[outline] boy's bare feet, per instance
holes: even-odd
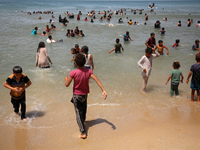
[[[87,135],[86,134],[82,134],[78,136],[80,137],[78,138],[86,139],[87,137]]]
[[[19,115],[19,113],[15,112],[13,112],[17,115]]]
[[[146,94],[146,91],[142,90],[140,92],[144,94]]]
[[[21,115],[21,120],[26,120],[28,118],[26,116],[22,117]]]

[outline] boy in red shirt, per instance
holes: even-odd
[[[87,95],[89,92],[89,81],[90,77],[94,79],[95,81],[99,86],[102,90],[102,96],[104,99],[105,100],[107,96],[107,94],[102,84],[101,83],[93,73],[90,69],[88,69],[84,68],[85,60],[85,56],[80,54],[77,54],[75,58],[75,63],[79,69],[71,71],[69,74],[71,76],[67,77],[66,75],[65,80],[65,86],[68,87],[73,79],[74,79],[73,92],[73,96],[71,100],[72,103],[74,104],[75,108],[77,123],[78,123],[81,134],[79,137],[83,139],[84,139],[87,137],[86,132],[85,125],[84,125],[86,117],[87,103]]]

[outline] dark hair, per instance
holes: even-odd
[[[40,47],[41,48],[44,48],[45,47],[45,43],[44,42],[40,42],[38,45],[37,53],[38,52],[39,52]]]
[[[165,30],[165,28],[162,28],[162,30]]]
[[[200,21],[197,22],[200,23]]]
[[[39,29],[37,28],[39,27],[35,27],[35,30]]]
[[[45,30],[44,32],[43,30],[43,34],[46,34]]]
[[[158,43],[163,43],[163,41],[161,40],[159,40]]]
[[[80,67],[83,67],[86,61],[85,58],[85,56],[81,54],[77,54],[75,58],[75,60],[76,64]]]
[[[178,22],[181,23],[181,21]]]
[[[126,31],[126,34],[129,34],[129,31]]]
[[[173,66],[175,69],[181,68],[180,67],[180,63],[178,61],[174,61]]]
[[[155,33],[151,33],[150,36],[155,35]]]
[[[190,19],[187,20],[190,21]]]
[[[71,49],[73,52],[73,54],[79,54],[79,51],[75,51],[77,50],[75,48],[71,48]]]
[[[153,51],[152,48],[147,47],[145,51],[147,53],[152,54]]]
[[[22,69],[20,66],[14,66],[13,71],[13,73],[19,74],[17,73],[22,73],[23,70]]]
[[[177,45],[180,41],[179,39],[176,39],[176,40]]]
[[[75,44],[75,47],[79,48],[79,45],[77,44]]]
[[[200,52],[196,54],[196,61],[199,62],[200,62]]]
[[[88,53],[89,49],[87,46],[83,46],[81,49],[81,51],[85,53],[86,55],[86,59],[88,57]]]
[[[199,42],[198,38],[196,41],[195,39],[195,43],[198,43]]]
[[[116,43],[120,43],[118,42],[120,41],[118,37],[116,40]]]
[[[52,39],[52,36],[50,35],[47,37],[50,39]]]
[[[82,32],[82,30],[79,31]]]

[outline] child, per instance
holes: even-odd
[[[189,18],[188,20],[187,27],[190,27],[192,23]]]
[[[70,77],[65,76],[65,86],[68,87],[73,79],[74,79],[73,92],[73,96],[71,100],[71,101],[74,105],[76,113],[76,117],[77,121],[81,134],[79,137],[83,139],[87,138],[85,126],[86,113],[87,109],[87,96],[89,92],[89,81],[90,77],[94,79],[97,84],[98,84],[102,91],[102,96],[104,99],[105,100],[107,96],[107,94],[102,84],[101,83],[93,73],[90,69],[86,69],[84,68],[85,60],[85,56],[78,53],[75,59],[75,62],[78,68],[77,70],[74,70],[69,73]]]
[[[198,50],[200,49],[199,44],[199,40],[197,40],[199,39],[195,40],[195,44],[192,46],[192,50],[195,50],[193,51]]]
[[[151,36],[145,43],[146,46],[150,48],[155,48],[153,47],[157,45],[156,44],[155,33],[151,33],[150,36]]]
[[[4,88],[5,87],[11,90],[10,92],[11,98],[11,102],[13,105],[14,111],[17,115],[19,112],[19,108],[21,104],[21,119],[24,120],[26,119],[26,114],[25,116],[26,110],[26,102],[25,89],[29,87],[32,84],[28,77],[24,74],[22,74],[22,68],[19,66],[15,66],[13,69],[13,74],[8,77],[4,84]]]
[[[180,20],[176,26],[178,27],[181,27],[181,22]]]
[[[145,51],[146,53],[147,54],[143,56],[138,62],[139,67],[143,68],[142,69],[143,83],[142,90],[141,88],[142,92],[146,93],[144,92],[146,92],[146,87],[148,80],[149,77],[151,73],[152,65],[152,59],[153,59],[159,56],[160,54],[156,52],[156,51],[151,48],[147,47]],[[152,54],[154,50],[155,54]]]
[[[78,44],[75,44],[75,47],[76,51],[82,52],[81,51],[81,47],[80,49]]]
[[[75,60],[75,56],[81,52],[81,49],[80,49],[78,44],[75,44],[75,48],[72,48],[71,50],[71,54],[73,54],[73,59],[72,57],[71,62]],[[76,68],[77,67],[74,61],[74,68]]]
[[[199,89],[200,91],[200,52],[196,54],[196,58],[194,59],[198,62],[197,63],[192,65],[190,69],[190,71],[188,75],[188,77],[186,81],[187,85],[189,81],[189,79],[191,76],[192,74],[191,87],[192,90],[191,95],[191,100],[193,103],[194,99],[195,89],[197,92],[197,102],[199,102],[199,98],[200,94]]]
[[[52,65],[52,62],[49,56],[48,55],[46,47],[45,49],[45,44],[44,42],[40,42],[38,45],[38,47],[36,55],[36,63],[35,67],[39,66],[41,68],[50,68],[50,66],[49,61]]]
[[[198,21],[196,27],[200,27],[200,21]]]
[[[46,27],[45,31],[47,32],[50,32],[51,30],[47,24]]]
[[[45,36],[46,36],[50,34],[53,34],[51,33],[46,33],[46,31],[42,31],[44,32],[40,35]]]
[[[132,19],[129,19],[131,20],[127,23],[130,25],[134,24],[133,23]]]
[[[72,57],[71,62],[75,60],[76,55],[80,53],[79,52],[78,50],[77,52],[75,48],[71,48],[71,54],[73,54],[73,59]],[[75,63],[74,61],[74,68],[78,68],[77,67]]]
[[[57,26],[55,26],[52,24],[51,23],[51,28],[49,29],[54,30],[59,30],[55,27]]]
[[[180,40],[178,39],[174,42],[176,43],[172,46],[174,47],[178,47],[180,42]]]
[[[114,51],[116,52],[114,53],[121,53],[121,47],[124,52],[124,49],[121,44],[121,43],[118,42],[120,41],[117,37],[116,41],[115,48],[109,52],[109,54]]]
[[[145,21],[148,21],[148,17],[146,13],[145,16]]]
[[[71,37],[75,37],[75,35],[73,31],[73,29],[71,29],[71,34],[70,35]]]
[[[67,23],[65,22],[63,22],[62,26],[65,27],[67,26]]]
[[[75,31],[74,29],[74,34],[77,35],[79,35],[79,30],[77,25]]]
[[[48,43],[53,43],[57,41],[53,40],[51,35],[49,35],[47,40],[45,41]]]
[[[166,31],[165,32],[165,28],[162,28],[162,30],[158,32],[161,32],[161,35],[164,35]]]
[[[183,83],[183,78],[184,78],[181,71],[179,70],[180,66],[180,63],[177,61],[176,60],[173,64],[173,66],[174,70],[172,70],[168,79],[166,83],[167,84],[171,78],[171,87],[170,94],[172,98],[173,95],[175,91],[176,96],[177,95],[179,95],[178,86],[179,86],[180,78],[181,76],[181,83]]]
[[[78,13],[77,18],[77,20],[80,20],[80,17]]]
[[[82,30],[80,30],[79,36],[84,37],[85,36]]]
[[[71,35],[70,30],[71,29],[68,29],[66,35],[67,36],[69,37]]]
[[[130,38],[129,31],[126,31],[126,35],[125,33],[123,38],[125,42],[126,41],[129,41],[129,38],[132,42],[134,40]]]
[[[85,55],[86,63],[85,62],[84,68],[89,69],[90,69],[91,65],[92,67],[92,71],[94,71],[94,68],[93,57],[90,53],[89,55],[88,52],[89,50],[87,46],[83,46],[81,50],[84,54]]]
[[[31,34],[32,35],[40,34],[42,33],[37,33],[38,27],[35,27]]]
[[[158,41],[159,45],[158,44],[155,48],[155,50],[158,49],[158,53],[159,51],[160,55],[164,55],[163,50],[164,48],[167,49],[167,55],[169,55],[169,51],[167,47],[163,45],[163,41],[161,40]]]
[[[88,21],[87,17],[86,16],[84,20],[87,21]]]

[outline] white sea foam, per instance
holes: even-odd
[[[104,107],[111,107],[120,106],[120,104],[111,103],[109,104],[105,104],[95,103],[93,104],[88,104],[89,107],[95,106]]]

